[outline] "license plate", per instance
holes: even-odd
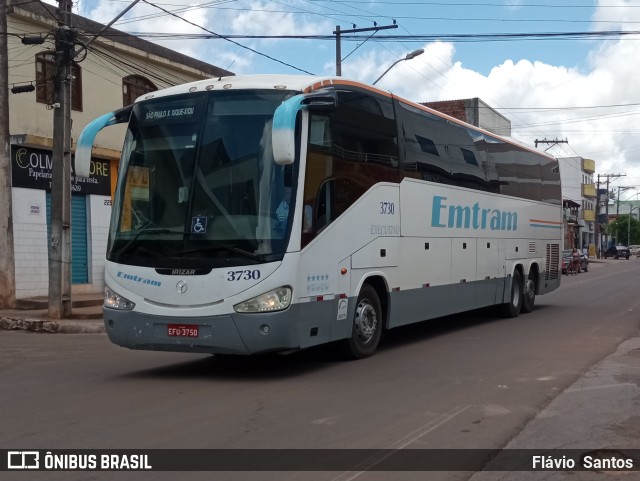
[[[199,325],[174,324],[169,324],[167,334],[171,337],[198,337],[199,333]]]

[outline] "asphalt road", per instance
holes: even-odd
[[[283,356],[248,358],[219,358],[211,356],[129,351],[110,344],[104,335],[53,335],[0,331],[0,448],[40,449],[271,448],[499,448],[507,444],[552,399],[626,339],[638,335],[640,259],[591,265],[588,273],[563,278],[562,288],[538,299],[535,312],[506,321],[485,310],[392,330],[374,358],[346,363],[326,347]],[[472,473],[385,473],[181,473],[150,473],[39,473],[37,479],[201,479],[374,480],[393,479],[466,480]],[[24,473],[12,473],[12,479],[36,479]]]

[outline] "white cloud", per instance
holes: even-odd
[[[173,0],[170,5],[160,5],[165,9],[175,13],[179,18],[168,14],[157,8],[145,3],[139,3],[122,19],[113,26],[121,30],[138,34],[149,33],[206,35],[207,32],[224,35],[313,35],[332,31],[332,25],[328,20],[312,15],[298,15],[291,12],[296,10],[295,4],[285,6],[277,3],[257,1],[253,2],[222,2],[218,5],[206,2],[187,0]],[[220,39],[197,40],[149,38],[153,41],[166,47],[224,68],[233,62],[233,72],[238,73],[251,73],[258,55],[237,45],[239,44],[288,63],[291,51],[281,47],[285,41],[274,39],[233,39],[233,42]],[[101,23],[108,23],[125,8],[125,4],[114,2],[98,1],[94,4],[86,4],[85,9],[81,14]],[[298,2],[303,7],[305,2]]]
[[[640,185],[640,130],[636,127],[640,118],[640,105],[617,108],[577,109],[573,107],[607,106],[640,102],[640,91],[637,86],[637,73],[640,69],[640,58],[637,54],[637,40],[622,39],[618,41],[609,41],[591,51],[588,71],[581,73],[577,69],[526,60],[515,62],[508,60],[492,68],[488,75],[484,76],[455,61],[455,50],[452,44],[428,44],[424,55],[411,61],[399,63],[378,85],[414,101],[441,100],[478,97],[499,110],[512,121],[513,136],[533,146],[534,139],[569,139],[569,146],[559,145],[548,151],[559,157],[579,155],[594,159],[599,173],[627,173],[622,185]],[[382,54],[374,58],[359,59],[360,64],[354,66],[354,72],[358,78],[368,81],[397,59],[387,54]],[[425,60],[437,68],[438,72],[427,66]],[[438,60],[428,56],[427,52],[433,52]],[[545,111],[540,108],[567,109]],[[532,110],[509,110],[527,107]]]
[[[397,64],[377,85],[415,101],[421,101],[479,97],[496,108],[563,108],[567,110],[501,110],[513,122],[513,136],[531,145],[536,138],[569,138],[569,146],[554,147],[550,152],[559,156],[579,155],[595,159],[600,173],[628,173],[624,183],[640,186],[640,130],[633,127],[638,124],[640,107],[631,106],[617,109],[573,109],[586,106],[640,103],[640,93],[637,87],[637,73],[640,69],[637,39],[624,37],[620,40],[607,40],[595,44],[581,70],[566,65],[552,65],[534,60],[506,59],[483,75],[469,68],[458,58],[453,43],[435,42],[425,45],[425,53],[415,59]],[[200,8],[178,14],[219,34],[325,34],[333,31],[335,21],[314,15],[267,12],[263,10],[311,10],[309,3],[292,1],[286,5],[257,0],[219,4],[219,8]],[[159,41],[165,46],[225,68],[232,64],[231,70],[237,73],[257,73],[259,56],[221,40],[189,41]],[[323,74],[335,74],[331,43],[317,41],[305,51],[296,44],[279,40],[238,40],[238,42],[297,66],[312,55],[323,64]],[[383,43],[379,48],[358,50],[342,64],[343,76],[372,83],[385,69],[409,50],[392,53]],[[117,28],[132,32],[205,33],[199,29],[140,2],[132,11],[132,15],[161,14],[156,18],[145,18],[131,24],[116,24]],[[619,22],[610,24],[594,23],[591,29],[637,29],[635,24],[620,22],[640,22],[640,10],[628,0],[598,0],[591,20]],[[124,3],[97,1],[87,16],[101,22],[107,23],[125,7]],[[169,9],[175,10],[179,4],[190,6],[190,0],[173,0]],[[269,63],[273,72],[284,71],[281,65]],[[507,7],[519,7],[520,1],[504,2]],[[343,55],[351,50],[351,44],[344,42]],[[526,52],[520,58],[527,58]]]
[[[324,34],[331,28],[326,21],[311,21],[311,17],[300,17],[291,13],[286,13],[281,11],[273,12],[274,8],[279,3],[265,2],[267,3],[255,2],[249,6],[250,10],[235,13],[231,21],[230,26],[233,33],[245,35],[307,35]],[[307,18],[307,20],[302,20],[302,18]]]

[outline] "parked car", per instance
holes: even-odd
[[[572,250],[563,250],[562,255],[562,273],[567,275],[568,271],[568,267],[572,261]],[[588,256],[581,252],[580,265],[579,272],[583,271],[588,273],[588,267],[589,261]]]
[[[615,259],[624,258],[629,259],[631,254],[629,249],[626,246],[620,245],[610,247],[605,251],[604,256],[605,259],[611,257]]]
[[[640,245],[630,245],[629,247],[630,253],[631,255],[640,256]]]

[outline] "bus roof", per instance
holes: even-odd
[[[556,160],[555,157],[528,146],[522,142],[512,137],[504,137],[477,126],[473,125],[429,107],[406,99],[364,83],[339,77],[303,75],[269,74],[256,74],[254,75],[240,75],[214,78],[196,81],[179,85],[148,93],[139,97],[136,102],[148,99],[207,90],[275,89],[296,91],[307,93],[324,87],[341,85],[356,87],[389,97],[393,95],[398,100],[467,128],[472,129],[542,156]]]
[[[298,91],[302,92],[309,89],[313,84],[331,79],[328,77],[319,77],[307,75],[256,74],[258,75],[242,75],[213,78],[191,82],[148,93],[139,97],[136,102],[147,99],[199,91],[208,90],[265,89],[277,89]]]

